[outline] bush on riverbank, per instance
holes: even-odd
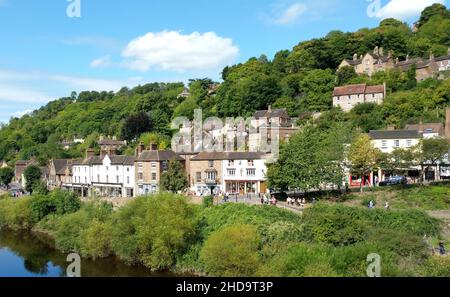
[[[205,269],[208,274],[213,276],[234,277],[246,277],[254,275],[260,263],[258,256],[259,247],[260,243],[260,239],[255,227],[248,225],[236,225],[227,227],[215,232],[207,239],[201,252],[201,259],[204,263]]]
[[[191,240],[195,235],[198,222],[198,207],[188,203],[186,198],[182,196],[165,193],[161,193],[156,195],[147,197],[140,197],[136,199],[117,211],[113,216],[111,221],[112,233],[112,249],[120,258],[128,262],[141,262],[147,267],[153,270],[162,270],[171,268],[176,262],[177,257],[183,254]]]
[[[137,198],[115,212],[112,205],[104,202],[83,203],[80,209],[62,207],[66,212],[59,212],[57,207],[47,207],[53,199],[43,196],[33,207],[32,196],[16,199],[6,198],[0,199],[0,227],[41,230],[55,238],[56,247],[63,252],[79,252],[83,257],[102,258],[113,254],[131,264],[143,264],[153,270],[172,270],[220,276],[365,276],[368,254],[377,252],[382,258],[382,276],[449,276],[450,272],[448,261],[430,257],[422,240],[422,235],[437,236],[440,230],[439,222],[420,211],[396,211],[370,210],[358,207],[321,203],[307,209],[302,216],[286,210],[269,206],[252,206],[230,203],[218,206],[203,207],[189,203],[186,197],[165,193]],[[35,207],[44,211],[38,213],[38,217],[43,217],[38,223],[32,218]]]
[[[8,228],[12,229],[17,230],[23,229],[28,230],[32,228],[34,223],[31,213],[30,205],[31,203],[31,198],[27,197],[20,199],[14,199],[7,197],[9,198],[0,199],[0,228]]]

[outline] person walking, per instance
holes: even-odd
[[[445,256],[443,255],[447,255],[446,254],[445,246],[443,241],[442,240],[439,244],[439,251],[440,255]]]

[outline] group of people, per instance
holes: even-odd
[[[278,202],[278,201],[274,195],[271,196],[271,197],[267,194],[266,194],[261,197],[261,204],[264,205],[270,205],[277,206]]]
[[[369,209],[374,209],[375,207],[375,202],[372,200],[370,200],[368,206]],[[390,210],[390,206],[389,202],[386,201],[384,207],[386,211]]]
[[[287,204],[290,205],[294,206],[296,205],[303,208],[306,206],[306,202],[307,203],[305,198],[302,199],[300,198],[295,199],[295,198],[288,197],[287,200]]]

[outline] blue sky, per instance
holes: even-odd
[[[190,78],[210,77],[218,80],[222,68],[226,65],[242,62],[253,56],[267,54],[271,59],[278,50],[290,49],[302,40],[324,36],[331,30],[353,31],[363,27],[374,27],[385,17],[396,17],[411,23],[425,6],[445,0],[226,0],[71,0],[42,0],[38,1],[20,0],[0,0],[0,122],[7,122],[11,116],[18,116],[37,108],[49,101],[69,94],[73,91],[92,90],[117,90],[122,86],[132,86],[157,81],[186,81]],[[72,15],[80,13],[80,17],[69,17],[67,12],[68,6]],[[376,10],[368,14],[367,10],[369,5]],[[81,4],[78,11],[77,1]]]

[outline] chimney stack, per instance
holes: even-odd
[[[445,135],[449,140],[450,138],[450,108],[449,106],[446,110],[446,118],[445,131]]]
[[[95,156],[95,150],[92,148],[88,148],[86,151],[86,159],[90,158],[91,157]]]
[[[385,48],[381,47],[379,49],[379,54],[380,56],[384,56],[384,49]]]
[[[432,51],[430,51],[430,55],[429,59],[430,61],[434,61],[434,55]]]
[[[145,149],[145,146],[143,142],[140,142],[137,147],[136,152],[136,156],[139,157]]]
[[[376,55],[379,55],[379,49],[377,45],[374,49],[373,53]]]
[[[156,143],[151,143],[150,146],[150,150],[153,151],[157,151],[158,149],[158,147]]]
[[[355,53],[353,56],[353,61],[356,61],[358,59],[358,55]],[[450,52],[450,47],[449,50]]]
[[[270,113],[272,111],[272,107],[270,104],[268,107],[268,112]]]

